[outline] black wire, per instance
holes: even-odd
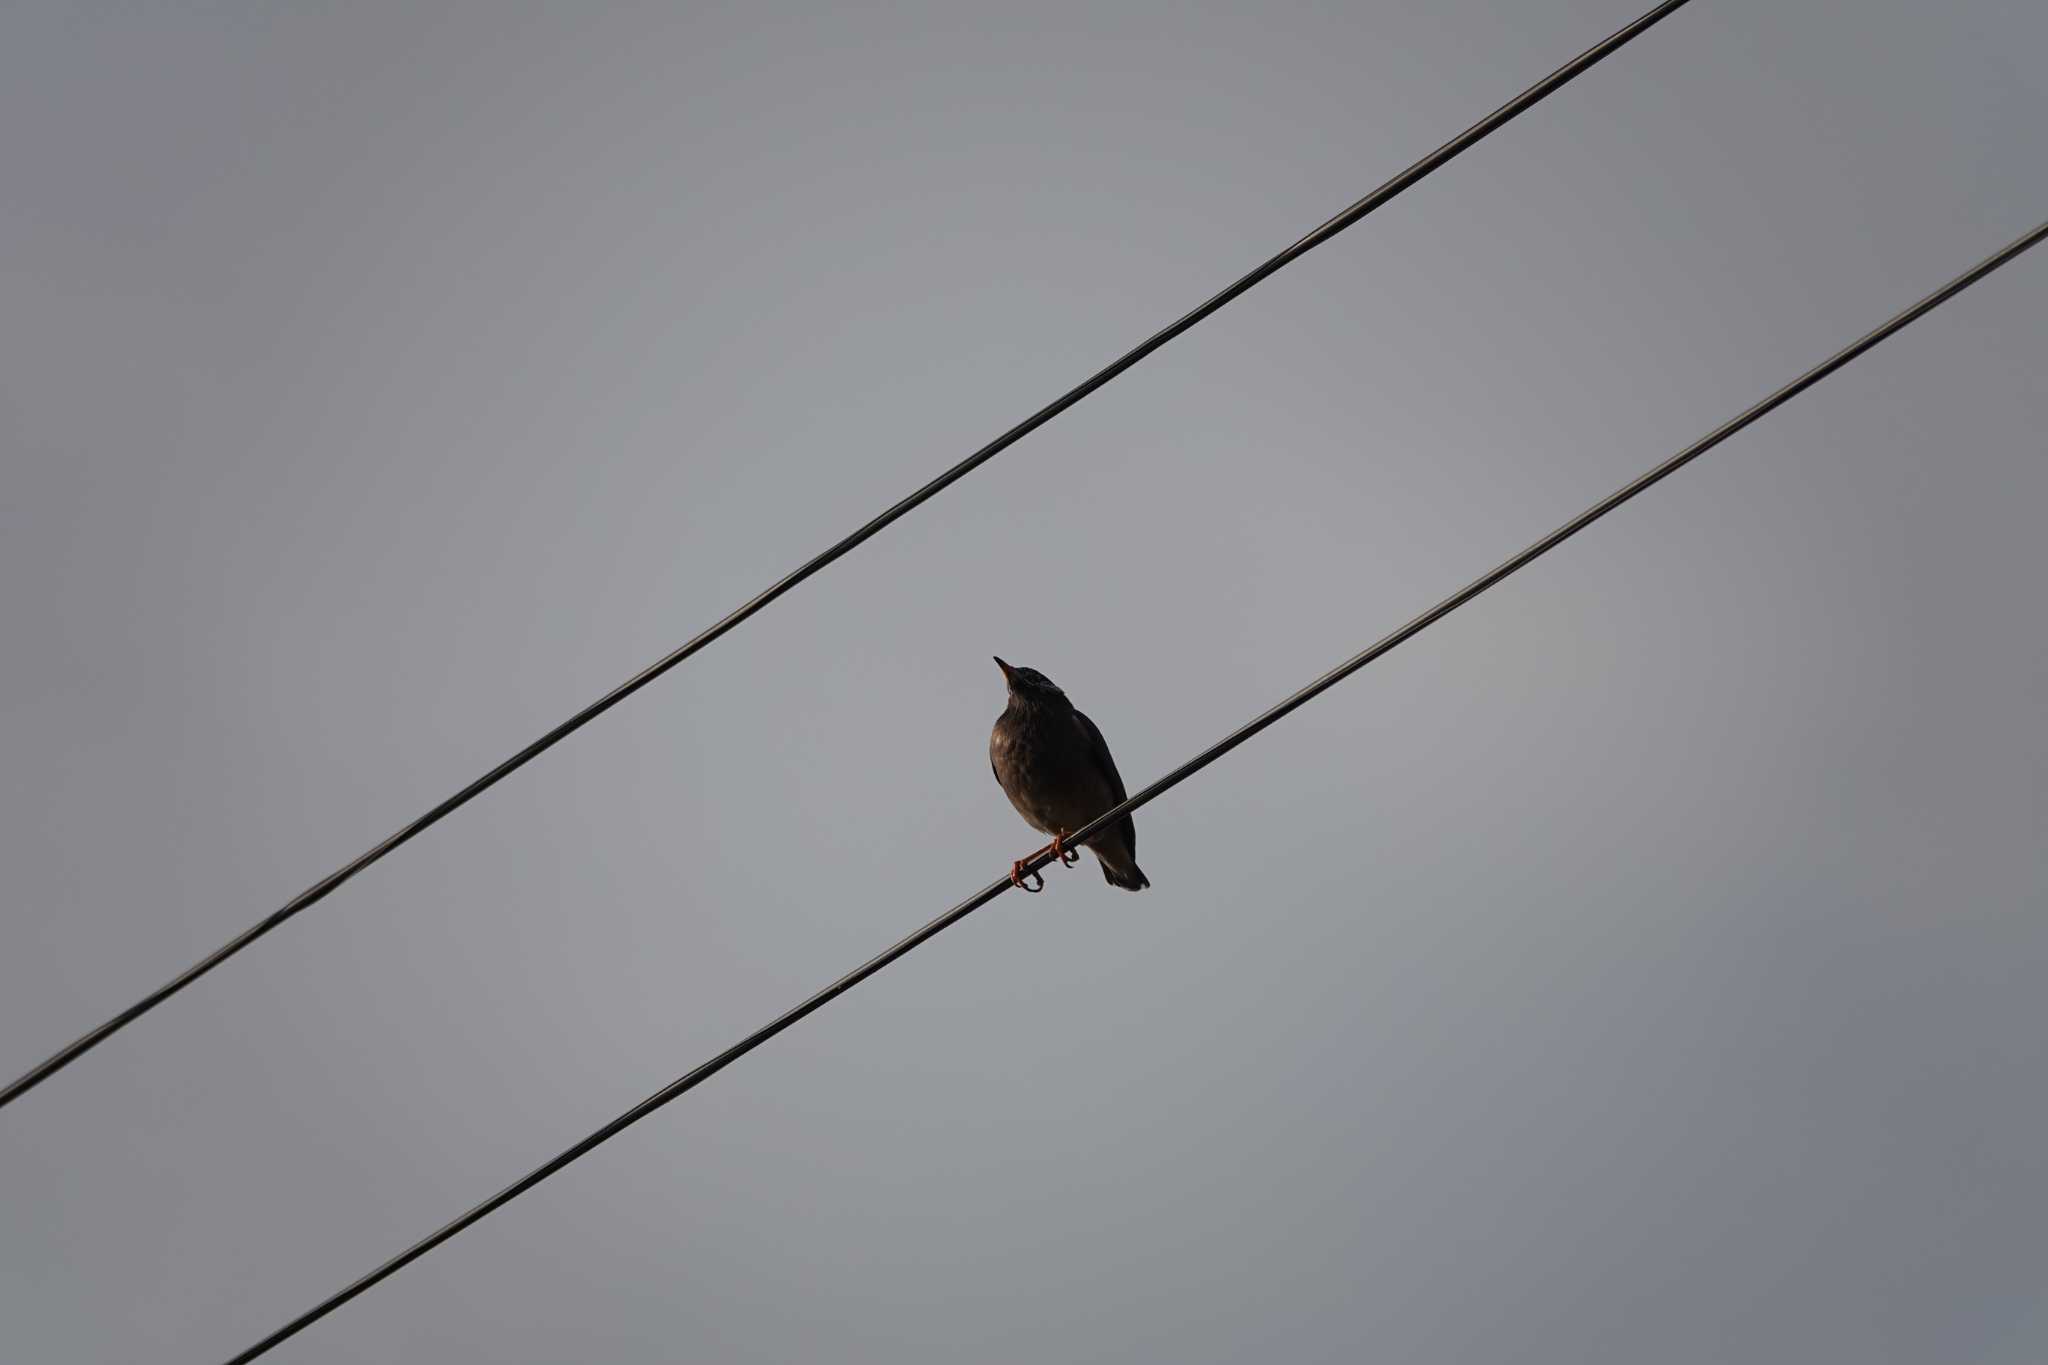
[[[1074,846],[1148,803],[1311,700],[1878,344],[1916,319],[2048,237],[2048,222],[2033,230],[1780,389],[1486,573],[1081,828],[1064,842]],[[245,1365],[676,1098],[986,904],[1012,887],[1007,874],[737,1043],[639,1103],[598,1130],[236,1356],[228,1365]],[[1044,849],[1022,864],[1027,872],[1048,867],[1054,855]]]
[[[1690,1],[1666,0],[1630,24],[1606,38],[1287,248],[781,579],[654,664],[531,743],[362,854],[297,895],[273,913],[156,990],[82,1036],[0,1090],[2,1108],[129,1023],[172,996],[528,762],[716,640],[824,568],[1299,257],[1345,230]]]

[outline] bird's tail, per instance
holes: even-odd
[[[1104,857],[1097,853],[1105,879],[1112,886],[1135,892],[1148,888],[1151,883],[1133,859]]]

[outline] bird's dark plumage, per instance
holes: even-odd
[[[990,743],[991,767],[999,784],[1024,819],[1043,833],[1058,836],[1075,831],[1126,798],[1127,792],[1099,728],[1073,705],[1059,688],[1034,669],[1012,667],[997,658],[1009,687],[1008,705],[994,725]],[[1088,840],[1109,884],[1134,891],[1150,886],[1135,860],[1135,826],[1128,815]]]

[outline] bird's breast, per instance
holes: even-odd
[[[1066,716],[1047,717],[1006,713],[993,727],[990,743],[991,765],[1003,790],[1026,821],[1044,832],[1077,829],[1114,803],[1114,795],[1091,761],[1078,727]]]

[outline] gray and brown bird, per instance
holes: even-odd
[[[1046,849],[1068,865],[1078,860],[1078,852],[1065,846],[1066,837],[1127,798],[1126,790],[1100,730],[1051,680],[1032,668],[1014,667],[996,657],[1008,687],[1008,704],[993,726],[990,742],[991,767],[1000,786],[1027,823],[1054,838]],[[1135,827],[1127,815],[1087,840],[1111,885],[1135,892],[1150,885],[1135,861]],[[1013,863],[1012,882],[1024,888],[1023,864],[1029,858]]]

